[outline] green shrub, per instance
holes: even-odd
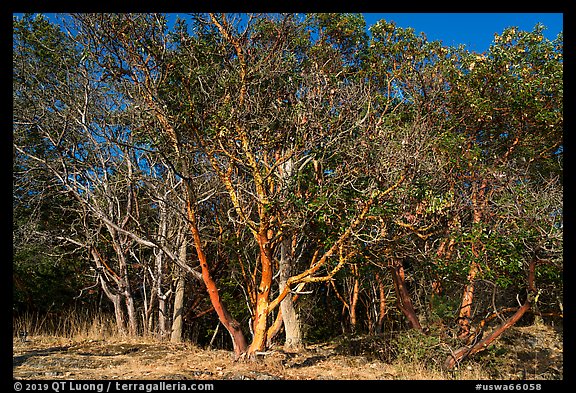
[[[438,336],[428,335],[413,329],[399,333],[395,340],[395,347],[396,357],[400,360],[406,363],[421,363],[427,366],[437,366],[444,360],[447,354],[446,348]]]

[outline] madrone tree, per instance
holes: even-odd
[[[360,62],[366,43],[363,20],[358,16],[338,15],[346,29],[335,29],[327,16],[312,16],[309,21],[297,15],[233,16],[225,14],[193,15],[190,26],[180,22],[171,42],[165,34],[165,22],[157,15],[83,15],[76,17],[100,48],[106,48],[103,58],[110,73],[117,75],[125,90],[151,119],[149,134],[159,152],[172,160],[173,168],[187,183],[187,207],[188,223],[209,295],[223,325],[230,332],[237,357],[246,352],[249,358],[266,348],[271,315],[298,285],[331,279],[358,251],[354,245],[372,211],[401,185],[409,175],[406,165],[388,167],[390,149],[377,150],[378,142],[390,136],[376,130],[372,121],[371,82],[362,76]],[[231,317],[219,294],[218,283],[213,279],[210,264],[211,256],[205,254],[199,223],[199,199],[192,187],[190,162],[205,160],[223,187],[231,209],[227,217],[242,231],[248,231],[254,239],[255,260],[250,262],[256,289],[250,312],[252,339],[248,344],[239,324]],[[309,259],[297,272],[296,266],[282,265],[281,287],[273,280],[280,263],[287,263],[291,244],[298,244],[319,223],[327,232],[307,244]],[[317,40],[311,39],[310,31],[318,31]],[[284,322],[298,320],[284,315]]]
[[[450,87],[447,96],[447,131],[441,138],[442,149],[447,155],[455,197],[460,200],[453,216],[449,243],[440,243],[451,249],[438,254],[454,258],[456,249],[467,274],[458,316],[459,336],[464,339],[470,339],[475,280],[494,270],[503,270],[495,279],[509,276],[504,272],[526,272],[534,254],[520,251],[540,248],[533,243],[543,244],[556,237],[554,225],[546,225],[552,232],[541,231],[540,236],[533,238],[519,229],[526,226],[518,221],[555,220],[559,217],[553,208],[547,211],[528,213],[528,206],[510,211],[506,225],[502,220],[502,213],[497,213],[500,199],[516,195],[516,201],[522,201],[525,192],[538,194],[540,187],[561,186],[563,138],[562,36],[551,42],[542,36],[542,26],[536,26],[533,32],[523,32],[511,27],[495,37],[494,42],[485,54],[474,54],[458,50],[446,57],[450,64],[444,73]],[[502,236],[502,224],[510,233],[507,241]],[[511,226],[518,228],[517,236],[512,234]]]

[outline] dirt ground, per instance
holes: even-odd
[[[61,339],[48,340],[44,337],[37,345],[32,337],[28,343],[14,342],[13,373],[14,379],[159,379],[163,380],[172,379],[182,380],[193,379],[253,379],[261,380],[290,379],[390,379],[395,377],[396,371],[390,365],[379,362],[368,362],[361,357],[336,355],[328,348],[309,348],[298,353],[289,353],[278,350],[271,352],[255,362],[247,361],[234,361],[230,351],[201,349],[185,344],[138,342],[113,343],[90,340],[83,342],[72,342]]]
[[[332,380],[447,379],[562,379],[563,349],[561,335],[551,327],[543,326],[513,327],[490,349],[463,364],[454,372],[430,369],[421,364],[407,363],[397,359],[388,363],[366,353],[355,355],[341,351],[337,343],[310,346],[297,353],[284,352],[280,347],[272,350],[257,361],[234,361],[230,351],[202,349],[187,343],[177,344],[147,340],[110,341],[87,339],[82,340],[53,337],[28,337],[24,343],[15,337],[13,344],[13,379],[120,380],[141,379],[156,380]]]

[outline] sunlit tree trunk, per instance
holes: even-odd
[[[191,190],[187,186],[187,210],[189,226],[193,237],[193,240],[202,273],[202,277],[208,293],[211,302],[218,316],[220,321],[230,334],[233,344],[234,352],[237,359],[245,353],[248,346],[240,325],[232,316],[226,308],[220,297],[218,288],[211,274],[207,259],[205,254],[197,225],[196,215],[191,202]]]
[[[268,326],[268,312],[269,300],[273,274],[272,262],[267,231],[264,225],[257,235],[257,240],[260,251],[261,277],[257,292],[256,307],[254,319],[253,330],[254,334],[252,342],[249,347],[247,353],[249,357],[253,357],[256,352],[265,350]]]
[[[294,306],[293,297],[289,295],[280,303],[280,310],[284,326],[285,334],[285,340],[284,349],[297,350],[302,348],[303,344],[302,339],[302,335],[299,316]],[[279,285],[280,291],[283,291],[292,272],[293,257],[292,242],[289,237],[285,237],[280,244],[280,250],[281,254],[279,264]]]

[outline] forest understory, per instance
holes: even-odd
[[[25,339],[13,337],[13,378],[20,380],[30,379],[37,380],[129,380],[133,379],[144,380],[423,380],[563,380],[563,346],[562,325],[537,322],[526,326],[514,326],[507,331],[489,348],[471,359],[465,360],[452,370],[446,371],[437,362],[451,349],[448,343],[410,330],[398,333],[393,341],[390,334],[351,336],[342,336],[326,343],[305,345],[304,350],[289,352],[276,345],[253,361],[235,361],[231,351],[198,346],[186,342],[177,344],[148,338],[119,338],[100,339],[77,335],[71,338],[44,335],[30,336]]]

